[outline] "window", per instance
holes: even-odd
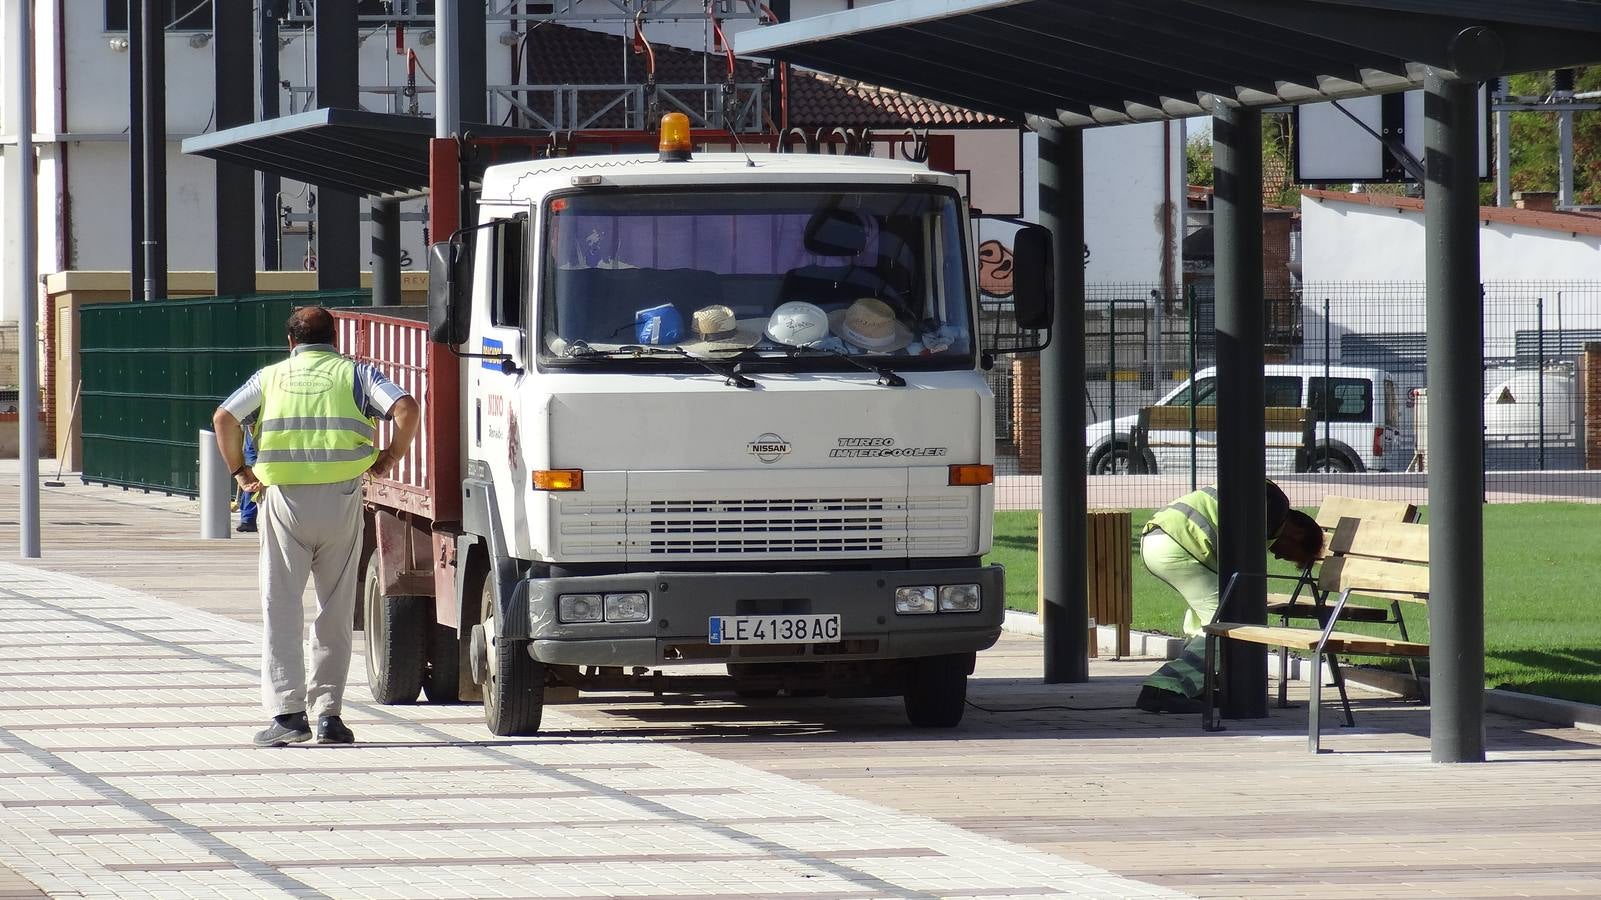
[[[165,29],[181,31],[210,31],[213,25],[212,0],[161,0],[160,6],[163,12]],[[139,3],[143,0],[105,0],[105,31],[128,31],[128,6],[130,2]]]
[[[1265,393],[1266,407],[1299,407],[1301,403],[1302,378],[1298,376],[1267,376],[1265,380]]]
[[[952,193],[884,187],[707,189],[576,192],[547,200],[540,286],[541,351],[547,362],[589,368],[611,361],[612,368],[683,364],[680,352],[631,353],[625,347],[662,344],[716,359],[740,353],[742,365],[760,370],[833,371],[858,369],[837,356],[886,356],[896,368],[939,369],[971,368],[973,349],[966,245],[958,198]],[[783,338],[768,329],[778,322]]]
[[[1204,378],[1195,383],[1195,406],[1216,406],[1215,390],[1216,378]],[[1191,403],[1190,394],[1190,388],[1186,387],[1173,397],[1167,405],[1176,406],[1187,406]]]
[[[496,224],[492,232],[492,247],[493,259],[491,265],[493,304],[491,310],[493,325],[520,328],[524,326],[527,291],[526,286],[526,214],[519,214]]]
[[[1368,423],[1372,421],[1373,386],[1371,380],[1364,378],[1336,377],[1332,379],[1333,387],[1325,408],[1324,384],[1325,378],[1318,376],[1310,379],[1309,399],[1307,404],[1316,414],[1320,421]]]

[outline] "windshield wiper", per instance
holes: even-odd
[[[695,362],[710,373],[723,377],[725,384],[741,388],[757,388],[757,383],[740,372],[738,364],[725,364],[698,356],[679,347],[668,346],[624,345],[611,350],[595,350],[582,341],[576,341],[567,349],[566,354],[569,358],[622,358],[652,355],[661,356],[678,356]]]
[[[892,370],[887,364],[870,362],[846,353],[813,344],[789,348],[785,351],[792,358],[807,352],[818,353],[843,359],[861,369],[879,375],[877,384],[894,387],[904,387],[907,383],[903,378]]]

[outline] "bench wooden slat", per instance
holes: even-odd
[[[1215,623],[1205,626],[1204,631],[1208,634],[1251,643],[1308,651],[1315,649],[1320,638],[1319,630],[1284,626],[1267,626],[1236,623]],[[1335,631],[1324,646],[1325,652],[1341,654],[1427,657],[1428,644],[1382,637]]]
[[[1292,605],[1286,602],[1270,603],[1267,610],[1269,616],[1309,619],[1316,619],[1319,609],[1309,602],[1299,600]],[[1347,604],[1341,613],[1341,621],[1355,621],[1384,623],[1389,621],[1390,610],[1385,608]],[[1332,605],[1321,607],[1324,612],[1332,611]]]
[[[1429,563],[1429,539],[1427,525],[1392,522],[1377,522],[1345,517],[1340,521],[1329,544],[1332,552],[1336,554],[1422,564]]]
[[[1426,602],[1429,589],[1429,573],[1426,567],[1407,563],[1337,555],[1323,561],[1319,577],[1319,588],[1325,591],[1341,592],[1349,588],[1355,593],[1368,594],[1379,592],[1412,602]]]
[[[1335,532],[1341,518],[1351,518],[1367,521],[1410,523],[1418,521],[1418,510],[1416,505],[1399,501],[1376,500],[1335,495],[1327,495],[1318,509],[1316,517],[1317,524],[1326,532]]]

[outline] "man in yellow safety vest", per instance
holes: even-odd
[[[264,627],[262,686],[264,704],[274,721],[254,737],[256,746],[278,746],[312,739],[308,712],[317,716],[318,743],[351,743],[355,738],[340,716],[352,648],[354,612],[362,538],[362,475],[386,473],[410,446],[419,422],[419,404],[371,365],[355,362],[336,351],[336,322],[326,308],[296,308],[286,324],[290,358],[258,371],[214,412],[213,422],[218,446],[240,489],[254,493],[260,506],[260,569]],[[312,629],[313,656],[309,684],[303,656],[303,593],[308,576],[314,581],[318,606]],[[376,446],[378,418],[394,421],[392,441],[380,451]],[[257,452],[255,464],[247,464],[243,452],[243,426],[251,428]]]
[[[1204,685],[1204,637],[1201,629],[1213,620],[1219,604],[1219,511],[1217,487],[1209,486],[1182,496],[1154,514],[1142,531],[1141,556],[1149,572],[1181,594],[1187,607],[1182,629],[1189,639],[1178,659],[1171,660],[1145,681],[1135,706],[1148,712],[1193,712],[1201,710]],[[1304,568],[1312,564],[1322,552],[1324,534],[1311,517],[1291,508],[1285,493],[1273,482],[1267,480],[1265,500],[1269,549],[1277,558],[1291,561]]]

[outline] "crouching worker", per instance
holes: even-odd
[[[1149,712],[1200,712],[1203,708],[1205,638],[1201,629],[1212,621],[1218,609],[1220,584],[1218,549],[1219,509],[1217,487],[1211,486],[1184,495],[1153,515],[1142,531],[1141,556],[1150,573],[1179,593],[1188,607],[1182,626],[1188,639],[1179,658],[1168,662],[1145,681],[1135,706]],[[1291,508],[1285,493],[1271,481],[1265,482],[1266,523],[1272,555],[1305,568],[1320,558],[1325,535],[1310,516]]]

